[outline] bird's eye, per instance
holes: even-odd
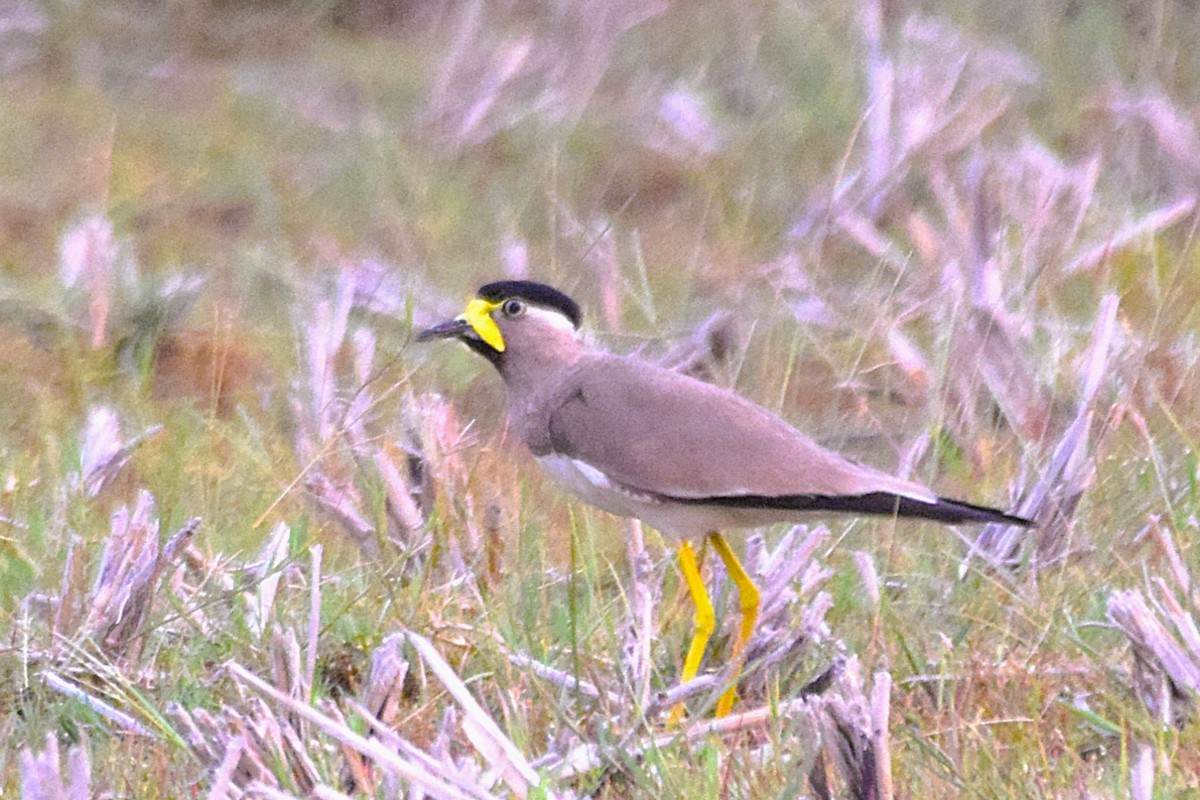
[[[519,317],[525,313],[526,309],[526,305],[523,301],[516,299],[507,299],[501,307],[501,311],[506,317],[513,318]]]

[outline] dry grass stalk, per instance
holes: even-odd
[[[794,662],[804,654],[820,646],[834,643],[824,616],[832,606],[832,596],[819,589],[834,573],[816,559],[816,553],[832,536],[826,526],[809,527],[798,524],[787,531],[773,550],[764,549],[758,536],[757,556],[753,557],[754,573],[762,600],[754,634],[745,649],[746,668],[739,680],[740,692],[747,702],[769,696],[770,668],[788,662]],[[723,673],[728,677],[731,671],[728,666]],[[754,555],[748,546],[748,555]]]
[[[888,800],[892,797],[891,762],[888,720],[890,704],[891,675],[885,672],[876,673],[871,690],[867,691],[857,656],[849,656],[834,679],[834,686],[821,696],[813,698],[808,708],[809,717],[821,735],[822,755],[810,776],[810,782],[815,794],[821,798],[846,796],[861,800]],[[843,788],[836,792],[831,781],[835,777]]]
[[[1147,743],[1138,743],[1135,756],[1130,766],[1130,795],[1133,800],[1152,800],[1155,774],[1154,763],[1154,748]]]
[[[1139,142],[1139,149],[1149,152],[1135,152],[1134,156],[1140,160],[1148,158],[1163,173],[1166,180],[1176,191],[1194,192],[1200,171],[1200,134],[1193,109],[1174,100],[1158,87],[1132,89],[1116,87],[1109,91],[1103,108],[1115,118],[1111,123],[1117,127],[1143,127],[1151,134],[1154,147],[1146,147],[1144,142]]]
[[[342,265],[352,279],[354,290],[353,301],[355,308],[390,318],[403,318],[407,312],[411,298],[415,296],[430,300],[432,306],[437,293],[423,281],[421,276],[398,265],[370,258],[363,258]],[[444,319],[445,315],[436,318]]]
[[[700,720],[681,730],[628,738],[613,746],[584,743],[564,753],[550,753],[535,762],[542,768],[550,771],[560,783],[602,767],[613,760],[638,759],[648,753],[678,744],[708,742],[712,736],[727,737],[761,728],[781,719],[797,719],[823,732],[826,747],[837,752],[835,764],[842,770],[847,785],[861,787],[866,791],[872,786],[887,792],[852,794],[856,798],[885,798],[891,796],[890,749],[887,724],[891,681],[886,673],[877,673],[870,700],[863,694],[861,677],[854,679],[858,672],[857,658],[839,659],[829,671],[805,690],[801,697],[739,711],[718,719]],[[712,688],[721,688],[712,675],[690,683],[703,683]],[[675,703],[672,699],[662,704],[667,709]],[[828,689],[831,680],[835,688]]]
[[[445,399],[431,394],[394,397],[408,386],[404,379],[380,389],[384,369],[376,366],[375,335],[367,328],[350,329],[349,315],[371,276],[361,272],[343,274],[333,303],[320,302],[301,329],[305,344],[307,385],[298,388],[292,403],[297,419],[297,450],[308,465],[284,494],[301,484],[318,509],[341,528],[369,558],[378,558],[389,543],[407,557],[407,569],[416,569],[433,541],[425,525],[436,491],[446,491],[449,502],[473,505],[473,496],[459,497],[470,477],[459,453],[475,441],[469,426],[462,425]],[[385,432],[396,415],[404,421],[400,437]],[[372,499],[383,495],[383,515],[378,512]],[[343,363],[347,349],[352,355],[349,376]],[[469,533],[478,533],[476,525],[468,524]],[[376,528],[380,519],[387,523],[382,531]],[[277,507],[278,499],[259,521]],[[475,542],[468,542],[470,552],[476,552]]]
[[[432,504],[435,489],[449,493],[452,500],[458,499],[455,494],[468,484],[469,471],[461,453],[472,451],[479,443],[471,422],[462,423],[453,406],[445,397],[432,393],[424,393],[414,396],[404,409],[404,423],[412,443],[412,449],[406,450],[409,458],[409,471],[422,490],[417,496],[422,513],[428,513]]]
[[[307,636],[305,670],[305,680],[310,692],[305,699],[311,703],[313,698],[312,693],[316,679],[316,669],[321,619],[322,597],[321,591],[323,547],[319,544],[314,544],[310,549],[311,564],[310,569],[310,603]]]
[[[91,347],[97,349],[107,344],[109,320],[113,300],[112,295],[117,254],[117,248],[113,226],[107,218],[97,215],[88,218],[66,232],[60,242],[59,279],[68,290],[79,285],[89,298],[86,315]]]
[[[81,732],[80,742],[68,751],[65,776],[63,775],[58,743],[54,733],[47,733],[44,750],[37,753],[27,747],[21,751],[21,797],[25,800],[89,800],[92,796],[90,785],[91,767],[86,734]]]
[[[291,628],[282,629],[276,628],[273,633],[269,652],[271,671],[277,688],[295,698],[300,699],[309,698],[312,694],[312,688],[308,683],[302,664],[301,650],[295,630]],[[294,724],[300,724],[295,719]]]
[[[1152,714],[1165,724],[1180,725],[1190,718],[1200,689],[1200,636],[1197,632],[1194,611],[1185,609],[1165,584],[1155,581],[1157,594],[1134,589],[1118,590],[1109,597],[1108,618],[1127,635],[1133,648],[1134,662],[1134,689]]]
[[[906,270],[906,247],[899,246],[875,226],[877,218],[895,202],[904,201],[905,179],[912,173],[950,162],[968,148],[976,147],[984,132],[1002,116],[1008,105],[1007,91],[1031,80],[1031,68],[1013,53],[980,45],[942,21],[915,15],[907,20],[890,51],[883,43],[882,6],[870,0],[861,4],[860,25],[869,53],[870,106],[865,112],[865,171],[848,175],[827,195],[832,199],[823,207],[813,209],[793,227],[792,236],[797,242],[810,238],[814,231],[828,228],[841,233],[899,271]],[[963,234],[969,232],[969,217],[952,215],[948,221]],[[959,209],[959,204],[951,203],[950,210]]]
[[[164,572],[177,565],[176,573],[182,573],[185,554],[200,524],[199,518],[191,520],[159,548],[159,525],[152,496],[143,489],[132,511],[124,506],[113,515],[111,533],[105,541],[99,569],[91,591],[86,591],[81,545],[76,539],[69,547],[59,594],[51,603],[57,606],[51,621],[52,645],[44,651],[28,655],[49,665],[40,674],[49,688],[80,701],[119,729],[138,736],[157,736],[139,718],[159,724],[155,712],[132,686],[147,641],[149,621],[162,588]],[[183,589],[182,578],[176,575],[171,582],[186,607],[190,602],[190,589]],[[80,677],[70,679],[60,674],[67,672]]]
[[[1005,276],[1013,272],[1010,261],[996,252],[1009,202],[1015,200],[1002,194],[1002,178],[990,155],[970,159],[961,179],[944,163],[930,170],[940,212],[952,223],[951,234],[941,245],[945,277],[941,289],[964,309],[953,318],[947,368],[949,396],[948,406],[957,409],[953,422],[961,439],[968,440],[984,425],[980,423],[993,403],[1025,441],[1041,441],[1050,426],[1050,406],[1040,385],[1029,342],[1031,332],[1005,307]],[[989,397],[986,401],[978,392],[980,379]]]
[[[890,714],[890,701],[892,682],[891,674],[885,671],[877,671],[872,687],[870,708],[871,714],[871,735],[873,739],[876,758],[876,774],[878,789],[878,797],[882,800],[890,800],[894,795],[892,777],[892,766],[889,718]]]
[[[661,587],[648,579],[652,573],[652,561],[646,550],[641,522],[635,519],[627,520],[626,556],[629,563],[628,612],[624,617],[622,635],[623,673],[628,681],[628,688],[635,708],[645,708],[649,700],[652,666],[652,648],[658,624],[655,610],[661,602]]]
[[[1093,462],[1089,455],[1093,423],[1096,415],[1098,394],[1108,372],[1108,366],[1116,351],[1118,298],[1108,294],[1100,303],[1088,353],[1084,362],[1078,406],[1075,417],[1062,436],[1041,478],[1020,503],[1017,513],[1038,521],[1034,567],[1046,567],[1069,554],[1071,523],[1076,506],[1092,475]],[[993,567],[1018,563],[1023,544],[1031,538],[1020,528],[990,525],[983,529],[960,568],[960,575],[964,575],[973,555],[982,555]]]
[[[232,795],[237,796],[241,794],[233,785],[234,774],[240,762],[246,747],[245,737],[239,736],[232,736],[221,761],[215,770],[209,794],[211,800],[225,799]]]
[[[628,707],[628,696],[603,690],[591,682],[545,664],[525,654],[509,651],[504,647],[503,642],[498,642],[499,646],[504,649],[506,658],[514,665],[569,692],[577,694],[586,699],[593,700],[603,699],[610,707]],[[638,686],[630,681],[634,689]]]
[[[202,761],[214,766],[211,792],[237,794],[255,783],[279,788],[281,779],[288,785],[295,785],[306,791],[317,784],[322,770],[310,759],[304,742],[311,740],[306,731],[297,731],[286,717],[277,716],[264,702],[256,698],[246,702],[240,711],[224,705],[217,716],[201,709],[189,712],[178,706],[170,707],[169,712],[186,733],[189,743]]]
[[[302,394],[293,399],[298,415],[305,427],[297,443],[301,455],[311,458],[318,456],[320,444],[329,440],[345,422],[345,403],[339,399],[338,374],[338,356],[346,345],[350,314],[353,308],[355,287],[354,276],[347,272],[340,272],[331,302],[325,299],[316,300],[307,307],[300,328],[303,345],[305,380]]]
[[[1200,605],[1196,596],[1193,592],[1194,584],[1189,570],[1168,528],[1161,519],[1156,516],[1151,518],[1148,527],[1163,556],[1166,558],[1170,576],[1174,582],[1178,592],[1183,597],[1188,599],[1193,606]]]
[[[814,559],[815,552],[831,537],[828,528],[796,526],[789,530],[772,551],[764,548],[761,537],[751,537],[747,547],[747,559],[761,589],[762,603],[755,632],[740,662],[723,664],[720,672],[699,677],[651,696],[631,650],[655,634],[653,606],[649,604],[654,591],[634,580],[629,603],[630,612],[625,625],[624,693],[606,690],[520,654],[508,653],[509,660],[543,679],[589,699],[602,699],[604,708],[613,709],[607,729],[635,731],[660,714],[693,697],[705,696],[704,708],[710,708],[739,667],[743,669],[738,681],[744,702],[753,702],[770,695],[771,668],[786,662],[794,662],[816,645],[831,643],[832,637],[824,620],[833,598],[817,589],[833,574]],[[631,536],[630,557],[634,570],[645,555],[636,536]],[[566,756],[554,749],[535,760],[538,765],[561,763]],[[714,564],[714,596],[719,593],[725,574]],[[728,624],[740,622],[734,614]]]
[[[964,315],[955,337],[954,364],[949,371],[958,378],[953,379],[955,396],[960,399],[964,411],[977,407],[975,387],[980,377],[1004,417],[1025,441],[1040,441],[1047,432],[1050,423],[1048,399],[1037,384],[1037,372],[1031,360],[1027,339],[999,304],[998,298],[993,297],[985,301],[972,303]],[[988,269],[986,262],[980,269]]]
[[[89,346],[96,351],[116,345],[121,348],[161,336],[169,324],[178,322],[190,308],[205,283],[205,278],[188,275],[169,275],[158,280],[158,285],[148,290],[144,289],[130,243],[118,237],[110,220],[101,214],[94,214],[68,228],[60,239],[58,280],[66,291],[68,312],[87,334]],[[163,342],[168,350],[178,343]]]
[[[177,599],[177,605],[182,618],[208,638],[225,629],[226,619],[220,614],[214,617],[209,615],[211,593],[220,593],[224,596],[236,595],[237,584],[231,570],[230,558],[222,556],[211,559],[193,544],[188,544],[181,550],[178,566],[169,573],[168,586]]]
[[[667,9],[665,3],[621,2],[594,4],[562,4],[544,19],[511,15],[508,5],[474,2],[458,7],[449,23],[454,26],[453,40],[431,89],[427,119],[449,151],[458,152],[479,144],[535,115],[541,124],[573,125],[591,99],[612,58],[618,39],[623,33]]]
[[[1153,577],[1145,593],[1135,589],[1117,590],[1108,600],[1108,618],[1129,638],[1133,656],[1131,689],[1160,724],[1181,727],[1194,718],[1197,698],[1200,694],[1200,632],[1195,622],[1199,610],[1190,592],[1191,578],[1186,572],[1173,574],[1176,584],[1172,587],[1164,579]],[[1151,743],[1135,742],[1136,754],[1130,769],[1131,795],[1136,798],[1150,798],[1153,794],[1155,767],[1155,748]],[[1167,753],[1160,756],[1165,771],[1170,769]],[[1174,550],[1169,534],[1161,534]]]
[[[340,273],[333,304],[323,300],[313,304],[309,323],[303,326],[305,365],[307,372],[308,408],[303,420],[312,427],[311,435],[317,443],[328,441],[341,423],[342,411],[337,399],[337,365],[335,360],[345,341],[350,313],[353,306],[354,291],[353,278],[346,273]]]
[[[291,528],[281,520],[273,529],[257,558],[248,568],[247,573],[252,582],[253,589],[244,595],[247,625],[254,634],[261,638],[274,614],[275,601],[280,581],[282,577],[281,569],[288,556]]]
[[[338,791],[324,785],[314,787],[313,796],[322,800],[353,800],[350,795]]]
[[[466,787],[471,791],[483,791],[482,787],[495,785],[495,775],[483,774],[477,763],[470,759],[463,759],[456,764],[450,754],[452,740],[461,727],[456,710],[448,706],[442,716],[437,735],[429,750],[422,749],[402,737],[393,729],[371,714],[369,710],[351,699],[346,705],[371,725],[371,734],[401,756],[423,767],[433,774],[442,775],[456,785]],[[385,773],[383,777],[388,794],[394,796],[400,793],[393,774]],[[421,789],[415,785],[410,788],[409,796],[417,796]],[[362,773],[371,779],[371,773],[365,761]],[[334,716],[334,708],[329,711]]]
[[[1093,270],[1107,262],[1117,253],[1129,246],[1134,242],[1147,240],[1191,215],[1197,207],[1197,199],[1193,196],[1187,196],[1147,213],[1132,223],[1122,228],[1104,241],[1090,248],[1079,255],[1063,268],[1064,275]]]
[[[852,555],[861,582],[872,607],[877,610],[881,599],[879,578],[872,555],[864,551],[855,551]]]
[[[87,604],[87,608],[79,632],[57,631],[66,637],[78,633],[97,642],[108,657],[120,663],[131,664],[141,651],[145,636],[144,624],[150,614],[163,572],[172,563],[178,560],[199,527],[200,519],[194,518],[173,535],[160,550],[158,539],[159,525],[152,496],[142,489],[132,511],[123,506],[114,514],[110,534],[106,541],[98,573]]]
[[[52,622],[51,630],[60,633],[74,632],[79,629],[86,604],[86,547],[83,539],[76,534],[72,534],[69,540],[57,597],[54,601],[56,607]]]
[[[550,753],[537,760],[538,766],[551,772],[558,782],[566,781],[600,768],[614,759],[620,760],[641,758],[647,753],[674,745],[680,742],[702,743],[714,736],[729,736],[760,728],[779,718],[793,717],[803,713],[807,699],[797,699],[770,706],[763,706],[729,714],[725,717],[693,723],[685,729],[624,740],[614,747],[588,743],[579,745],[564,753]],[[709,688],[718,686],[715,676],[706,676],[684,685],[701,684]],[[663,708],[670,708],[673,701],[661,704]]]
[[[728,676],[732,674],[732,669],[719,673],[703,674],[689,681],[675,685],[656,694],[651,699],[645,710],[646,718],[651,719],[675,707],[680,703],[697,696],[707,696],[705,707],[714,707],[718,689],[724,690]]]
[[[491,798],[483,786],[496,780],[456,766],[449,759],[450,732],[444,725],[454,725],[457,715],[447,714],[432,753],[421,749],[393,733],[392,726],[399,721],[404,681],[409,668],[402,652],[406,634],[391,635],[372,656],[372,667],[363,691],[363,703],[346,702],[371,725],[371,739],[354,733],[336,706],[325,700],[318,711],[305,696],[306,688],[298,677],[300,654],[294,635],[276,634],[272,648],[273,686],[234,663],[226,667],[239,686],[265,695],[282,708],[274,713],[262,701],[250,700],[239,709],[224,705],[217,717],[201,709],[189,712],[177,706],[170,709],[190,747],[214,768],[212,793],[232,795],[266,788],[276,793],[292,783],[312,792],[320,785],[321,768],[310,759],[307,744],[319,730],[339,743],[344,761],[345,784],[373,794],[383,786],[390,797],[399,794],[399,781],[407,782],[411,792],[423,792],[430,797],[461,798]],[[492,751],[491,764],[496,765],[495,746],[515,752],[515,746],[484,721],[470,722],[487,716],[466,702],[462,730],[481,752]],[[427,641],[412,643],[424,658],[434,655],[429,667],[444,680],[449,680],[457,700],[467,689],[455,678]]]
[[[51,688],[86,705],[99,716],[107,720],[129,734],[152,738],[154,734],[131,715],[124,712],[80,686],[46,669],[41,676],[44,682]]]
[[[484,800],[494,797],[480,788],[457,780],[458,776],[453,774],[436,774],[420,763],[405,759],[378,740],[366,738],[356,733],[345,723],[283,693],[238,664],[230,663],[226,668],[231,676],[255,691],[265,695],[284,708],[310,723],[319,731],[359,753],[370,758],[384,770],[420,788],[430,796],[442,800]]]
[[[826,246],[810,232],[825,231],[854,243],[897,276],[894,301],[903,316],[921,315],[942,332],[949,347],[944,371],[950,383],[936,397],[947,409],[941,414],[958,440],[973,443],[992,429],[995,405],[1026,441],[1039,441],[1052,421],[1030,349],[1031,334],[1004,308],[1004,288],[1015,299],[1014,282],[1001,280],[1014,266],[996,247],[1007,225],[1022,225],[1040,206],[1014,190],[1011,148],[992,145],[983,136],[1007,113],[1010,92],[1034,79],[1034,69],[1015,53],[984,46],[940,20],[913,15],[906,20],[895,37],[885,37],[886,6],[868,0],[860,5],[859,22],[868,51],[869,106],[864,113],[863,167],[828,193],[832,200],[808,213],[792,230],[798,247]],[[891,323],[880,323],[889,349],[912,384],[904,394],[912,401],[923,398],[930,387],[930,359]],[[986,457],[986,447],[966,446],[977,462]],[[858,316],[837,321],[844,326],[862,329]]]
[[[761,536],[751,536],[747,544],[747,564],[753,564],[753,573],[762,597],[756,628],[739,661],[724,663],[719,673],[704,675],[651,696],[641,690],[635,665],[625,670],[626,689],[634,692],[633,698],[621,697],[523,656],[511,655],[510,660],[563,687],[587,697],[603,697],[607,706],[620,709],[608,728],[615,730],[632,730],[690,698],[704,695],[703,708],[710,708],[739,668],[739,691],[747,703],[769,696],[771,667],[797,659],[816,645],[831,643],[833,639],[824,618],[832,603],[830,595],[817,590],[833,573],[813,558],[816,552],[832,535],[824,525],[812,529],[798,525],[787,531],[773,551],[765,549]],[[652,633],[653,617],[643,603],[640,620],[633,619],[625,623],[632,632],[639,626]],[[714,565],[714,596],[720,593],[725,577],[722,567]],[[555,763],[563,757],[551,752],[539,758],[536,763]],[[733,614],[726,622],[733,626],[741,621]],[[631,613],[638,614],[638,604],[631,598]],[[635,584],[631,596],[642,590]]]
[[[356,486],[348,485],[339,485],[315,467],[305,479],[304,487],[309,498],[326,517],[337,524],[363,552],[367,558],[378,558],[381,553],[376,529],[363,514],[364,501]]]
[[[391,634],[371,654],[370,667],[360,695],[362,706],[385,726],[394,727],[400,715],[404,682],[408,673],[409,665],[402,652],[404,638],[402,634]]]
[[[980,137],[1006,110],[1011,89],[1034,79],[1031,67],[1013,54],[978,46],[961,33],[936,20],[912,16],[888,47],[883,36],[885,9],[875,2],[863,2],[858,17],[868,53],[869,108],[864,114],[863,171],[843,179],[826,206],[812,210],[792,231],[802,248],[818,229],[848,238],[905,279],[896,298],[910,309],[964,308],[952,333],[947,374],[958,376],[943,400],[960,441],[976,440],[975,431],[991,428],[994,405],[1026,441],[1038,441],[1055,426],[1033,347],[1035,330],[1005,309],[1004,296],[1024,299],[1036,280],[1062,280],[1073,272],[1107,262],[1110,254],[1138,239],[1154,235],[1194,212],[1196,199],[1189,194],[1147,214],[1081,255],[1078,243],[1102,167],[1098,156],[1071,167],[1032,141],[1013,148],[999,137],[983,142]],[[1187,151],[1180,143],[1195,140],[1195,124],[1171,107],[1156,112],[1153,103],[1136,105],[1135,114],[1144,115],[1168,154]],[[888,332],[889,346],[907,375],[928,376],[928,360],[897,332]],[[1043,562],[1063,557],[1064,536],[1044,536]],[[1021,231],[1022,251],[1015,260],[1006,250],[1008,231]],[[908,215],[901,230],[891,227],[897,212]],[[928,270],[913,270],[913,249]],[[929,192],[912,192],[916,176]],[[977,461],[986,457],[986,446],[974,451]],[[978,377],[989,396],[980,397]],[[896,235],[907,229],[908,242]]]
[[[464,713],[462,727],[472,744],[517,796],[524,798],[532,788],[540,786],[538,774],[510,738],[504,734],[497,723],[479,704],[467,687],[428,639],[411,632],[405,632],[406,639],[421,656],[426,665],[450,693]]]
[[[282,785],[297,786],[306,792],[318,784],[322,770],[309,756],[310,731],[295,714],[277,715],[259,698],[250,698],[238,709],[224,704],[216,715],[202,709],[187,710],[173,703],[167,710],[189,746],[202,762],[213,767],[209,796],[237,796],[255,784],[277,788]]]
[[[81,445],[79,484],[88,497],[95,497],[120,474],[128,464],[132,453],[147,440],[162,430],[162,425],[152,426],[127,442],[123,439],[115,412],[106,407],[98,405],[89,411]]]
[[[1154,525],[1156,538],[1168,561],[1170,582],[1163,577],[1151,576],[1145,591],[1129,589],[1114,591],[1108,599],[1108,617],[1129,639],[1133,653],[1132,690],[1154,717],[1164,725],[1182,726],[1194,718],[1197,699],[1200,695],[1200,630],[1196,621],[1200,608],[1193,590],[1194,582],[1190,572],[1179,558],[1177,548],[1169,532],[1163,527]],[[1136,785],[1144,786],[1145,796],[1149,796],[1154,770],[1151,744],[1140,743],[1137,763],[1133,765],[1133,779]],[[1163,755],[1164,768],[1169,766]]]

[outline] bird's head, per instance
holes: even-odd
[[[558,360],[567,355],[573,356],[579,349],[578,329],[582,318],[580,306],[567,295],[552,287],[532,281],[499,281],[484,285],[459,316],[423,331],[417,337],[418,342],[441,338],[456,338],[487,359],[505,374],[508,365],[515,360]]]

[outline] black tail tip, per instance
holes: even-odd
[[[1036,522],[1031,519],[990,507],[977,505],[951,499],[939,498],[937,504],[928,508],[939,516],[931,517],[949,523],[976,523],[1009,525],[1030,528],[1037,527]]]

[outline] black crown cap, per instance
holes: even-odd
[[[582,321],[582,313],[578,304],[566,294],[550,286],[532,281],[515,281],[510,280],[488,283],[478,290],[478,296],[491,302],[497,303],[512,297],[518,297],[536,304],[556,309],[566,316],[572,323],[575,328],[579,328]]]

